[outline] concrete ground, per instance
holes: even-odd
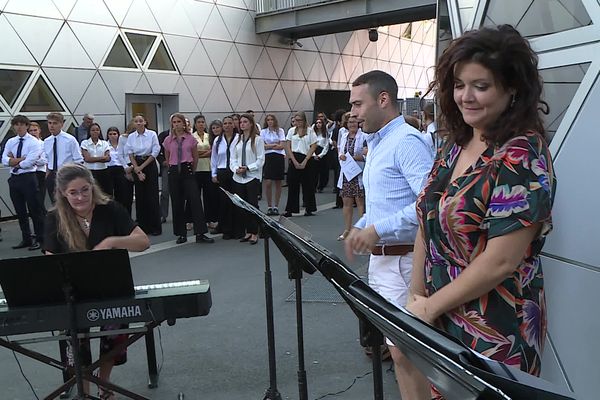
[[[129,348],[127,365],[114,368],[113,382],[153,399],[177,399],[179,393],[185,393],[185,399],[234,400],[262,399],[269,385],[264,286],[264,252],[262,240],[258,245],[221,240],[219,235],[215,237],[216,243],[211,245],[191,243],[175,245],[168,220],[163,227],[163,236],[153,237],[151,250],[131,258],[135,285],[205,278],[210,282],[213,306],[208,316],[179,320],[173,328],[164,324],[156,334],[157,352],[161,370],[159,388],[148,389],[144,345],[142,341]],[[309,399],[373,399],[371,364],[359,344],[357,319],[346,304],[337,302],[334,289],[318,274],[303,278],[305,359]],[[294,289],[294,282],[287,279],[287,264],[275,246],[271,244],[271,266],[272,270],[277,364],[277,386],[282,399],[298,399],[296,323],[295,302],[288,300]],[[314,217],[294,216],[292,221],[312,233],[314,240],[343,257],[343,243],[335,240],[343,229],[341,210],[332,209],[333,195],[328,187],[323,194],[317,194],[319,210]],[[22,400],[35,398],[10,351],[2,348],[0,352],[0,399]],[[25,375],[30,381],[41,399],[61,381],[58,371],[18,355]],[[25,257],[33,255],[26,250],[13,250],[9,247],[19,242],[20,234],[17,222],[1,223],[3,240],[0,244],[0,258]],[[384,364],[385,399],[394,399],[399,397],[390,363]],[[29,346],[57,357],[57,343],[51,342]],[[360,276],[366,274],[365,257],[350,264]],[[265,209],[266,203],[261,200],[261,209]],[[281,210],[285,204],[285,190]]]

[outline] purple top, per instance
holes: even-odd
[[[194,152],[197,152],[197,141],[190,133],[186,133],[181,137],[182,139],[177,138],[173,135],[169,135],[164,141],[163,146],[169,155],[168,165],[177,165],[182,162],[186,162],[193,163],[193,156]],[[182,146],[182,150],[181,159],[178,163],[178,141],[183,139]]]

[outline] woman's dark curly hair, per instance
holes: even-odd
[[[435,78],[430,84],[428,92],[432,91],[436,92],[440,108],[439,127],[447,134],[449,144],[455,143],[465,146],[473,136],[473,128],[466,124],[458,107],[454,100],[455,68],[459,63],[472,62],[480,64],[491,72],[497,84],[506,90],[511,89],[515,90],[514,101],[482,135],[489,144],[503,145],[507,140],[528,130],[533,130],[545,137],[545,130],[540,112],[548,114],[548,104],[541,99],[542,89],[542,81],[538,72],[538,59],[527,41],[511,25],[501,25],[496,28],[483,28],[466,32],[463,36],[453,40],[441,56],[435,69]]]

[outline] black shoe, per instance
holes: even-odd
[[[166,217],[162,217],[161,220],[161,224],[166,223]]]
[[[176,241],[176,244],[180,244],[188,242],[187,241],[187,237],[185,236],[179,236]]]
[[[35,240],[34,240],[31,245],[28,249],[29,251],[33,251],[41,249],[41,244]]]
[[[249,241],[251,236],[249,235],[247,236],[246,236],[240,239],[239,241],[241,242],[245,242]]]
[[[214,239],[209,237],[204,234],[197,234],[196,237],[196,243],[214,243]]]
[[[252,245],[254,245],[258,243],[258,238],[257,238],[253,240],[249,240],[249,244]]]
[[[304,213],[304,216],[314,216],[315,214],[313,212],[307,211]]]
[[[12,249],[18,249],[27,248],[33,245],[32,241],[26,241],[22,240],[18,245],[12,246]]]
[[[282,216],[288,218],[292,217],[292,213],[288,211],[287,211],[283,213]]]
[[[223,234],[222,237],[223,240],[231,240],[232,238],[233,237],[229,234]]]

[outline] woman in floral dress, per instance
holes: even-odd
[[[536,376],[540,374],[541,357],[546,333],[546,318],[543,277],[540,255],[546,236],[551,230],[551,212],[556,182],[539,109],[547,111],[547,104],[541,101],[542,84],[537,71],[537,58],[526,40],[510,25],[469,32],[453,41],[439,61],[432,87],[436,89],[441,111],[440,126],[447,130],[448,142],[445,153],[440,154],[433,168],[428,182],[417,203],[420,227],[416,242],[411,289],[408,310],[427,322],[440,326],[443,330],[483,355]],[[425,378],[415,379],[415,399],[428,399],[430,394]]]

